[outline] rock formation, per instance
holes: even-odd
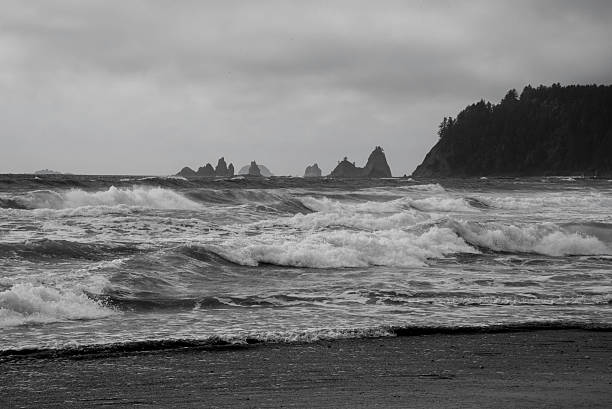
[[[391,171],[386,159],[383,149],[378,145],[370,155],[364,170],[366,177],[373,178],[380,178],[391,177]]]
[[[177,173],[177,176],[188,177],[193,177],[197,175],[197,174],[194,170],[189,167],[184,167],[181,171]]]
[[[43,169],[34,172],[35,175],[60,175],[64,173],[58,171],[47,169]]]
[[[320,168],[319,168],[317,163],[316,163],[311,166],[307,166],[306,171],[305,169],[304,177],[321,177],[322,173]]]
[[[223,177],[229,176],[228,173],[228,168],[223,156],[218,161],[217,165],[215,169],[215,176],[225,176]]]
[[[255,161],[252,161],[249,168],[248,173],[249,176],[261,176],[261,173],[259,168]]]
[[[369,156],[366,166],[363,168],[356,166],[354,162],[349,162],[347,156],[342,160],[331,173],[329,176],[339,178],[376,178],[391,177],[392,175],[383,150],[380,146],[377,146]]]
[[[349,162],[347,157],[344,157],[344,159],[338,163],[338,164],[330,174],[329,176],[333,177],[342,178],[356,178],[363,177],[363,168],[356,167],[355,162]]]
[[[197,172],[198,177],[199,176],[212,177],[217,176],[215,175],[215,171],[214,169],[210,163],[207,163],[204,167],[200,167]]]
[[[230,163],[228,167],[223,157],[221,157],[218,161],[216,168],[213,168],[211,164],[209,163],[202,167],[198,168],[197,172],[189,167],[184,167],[181,171],[177,173],[178,176],[189,177],[201,176],[204,177],[234,177],[234,166]]]
[[[482,100],[467,107],[454,118],[444,118],[439,127],[439,140],[414,172],[412,176],[425,177],[517,176],[570,175],[612,176],[612,86],[562,86],[555,84],[551,86],[525,87],[520,95],[514,90],[510,90],[498,105]]]
[[[259,169],[261,176],[268,177],[274,176],[273,175],[268,168],[263,165],[259,164],[255,164]],[[251,165],[246,165],[241,168],[238,172],[239,175],[248,175],[249,173],[249,169]]]

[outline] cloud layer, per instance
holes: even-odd
[[[27,1],[4,1],[0,9],[0,172],[24,172],[46,167],[65,171],[89,173],[173,173],[185,164],[196,168],[223,155],[238,167],[256,159],[278,174],[301,174],[308,163],[318,162],[326,174],[343,155],[362,163],[375,144],[385,146],[394,174],[410,173],[433,144],[438,121],[480,98],[499,100],[509,88],[521,88],[527,84],[612,83],[611,3],[606,1],[578,2],[551,1],[471,2],[467,5],[454,2],[359,1],[309,2],[275,1],[252,2],[65,0]]]

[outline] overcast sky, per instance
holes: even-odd
[[[384,147],[394,175],[410,174],[437,140],[436,129],[443,116],[455,115],[465,106],[482,98],[498,102],[511,87],[521,91],[526,84],[612,83],[612,1],[346,1],[54,0],[2,0],[0,7],[0,172],[27,172],[47,168],[76,173],[171,174],[188,165],[195,169],[222,156],[238,168],[255,159],[276,174],[303,174],[304,168],[316,161],[326,175],[344,155],[362,165],[376,144]]]

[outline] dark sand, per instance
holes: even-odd
[[[542,331],[487,334],[431,335],[337,341],[295,345],[263,345],[234,349],[190,349],[95,356],[91,355],[59,358],[5,357],[0,360],[0,407],[93,407],[97,406],[150,407],[502,407],[506,408],[565,407],[612,408],[612,332],[569,330]]]

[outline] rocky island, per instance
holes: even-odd
[[[304,176],[305,178],[314,177],[320,177],[322,176],[322,172],[317,163],[316,163],[311,166],[307,166],[305,170]]]
[[[47,169],[43,169],[34,172],[35,175],[60,175],[64,173],[58,171]]]
[[[259,168],[255,161],[252,161],[249,167],[247,176],[262,176]]]
[[[260,176],[269,177],[273,176],[269,169],[263,165],[259,165],[254,161],[252,161],[251,164],[243,166],[238,173],[239,175],[256,176]]]
[[[551,86],[525,87],[519,96],[515,90],[510,90],[498,105],[482,100],[467,107],[455,117],[443,118],[438,130],[439,140],[414,172],[412,176],[425,177],[519,176],[565,175],[612,176],[612,86],[564,86],[555,83]]]
[[[213,168],[211,164],[209,163],[202,167],[199,167],[197,172],[189,167],[184,167],[181,171],[177,173],[177,176],[190,177],[195,177],[199,176],[206,177],[234,177],[234,166],[230,162],[229,167],[222,156],[218,161],[216,168]]]
[[[380,146],[376,146],[369,157],[365,167],[357,167],[354,162],[349,162],[347,157],[340,161],[336,167],[329,176],[337,178],[376,178],[391,177],[392,175],[383,150]]]

